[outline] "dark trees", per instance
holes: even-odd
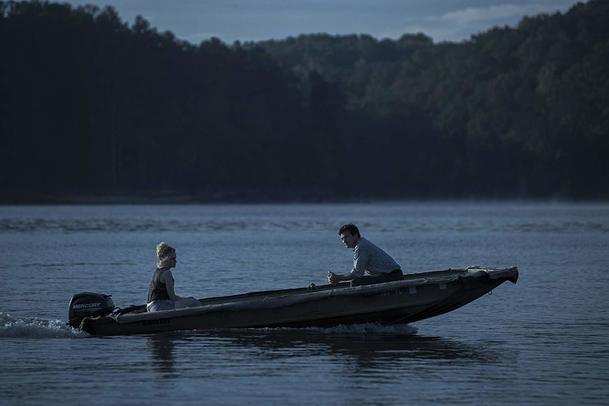
[[[4,201],[46,196],[173,193],[203,199],[281,199],[367,197],[552,196],[592,197],[609,196],[609,5],[592,0],[565,13],[524,18],[517,28],[495,28],[461,43],[435,43],[423,34],[405,35],[396,40],[379,40],[367,35],[332,36],[321,33],[278,41],[227,45],[214,38],[196,45],[177,40],[170,32],[159,33],[140,17],[129,27],[112,8],[80,7],[40,2],[0,2],[0,184]]]

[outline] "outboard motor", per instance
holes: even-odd
[[[83,318],[101,316],[111,313],[115,307],[111,295],[88,292],[83,292],[74,295],[71,299],[69,305],[69,319],[68,324],[75,328],[79,328]]]

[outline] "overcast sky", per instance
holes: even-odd
[[[379,38],[397,38],[405,33],[423,32],[437,41],[458,41],[495,26],[514,25],[524,16],[568,10],[577,0],[172,0],[70,0],[66,2],[74,5],[95,4],[99,6],[112,5],[117,9],[123,20],[132,23],[136,15],[141,15],[160,31],[170,30],[179,38],[196,43],[214,36],[226,42],[274,39],[280,39],[301,34],[323,32],[333,34],[367,33]]]

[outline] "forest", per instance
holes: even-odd
[[[364,199],[462,198],[555,198],[596,199],[609,197],[609,1],[593,0],[575,5],[566,12],[525,17],[516,27],[496,27],[461,42],[435,42],[423,33],[405,34],[397,39],[378,39],[368,35],[309,34],[273,41],[225,43],[215,37],[195,45],[177,38],[170,32],[160,32],[141,16],[131,23],[122,20],[115,9],[32,1],[0,3],[0,203],[65,202],[121,196],[127,199],[168,197],[197,201],[336,201]]]

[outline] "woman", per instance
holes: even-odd
[[[187,307],[199,306],[200,302],[193,297],[184,298],[176,295],[174,289],[174,280],[170,269],[176,266],[177,261],[175,249],[162,241],[156,246],[157,258],[157,268],[151,280],[148,293],[147,310],[149,312]]]

